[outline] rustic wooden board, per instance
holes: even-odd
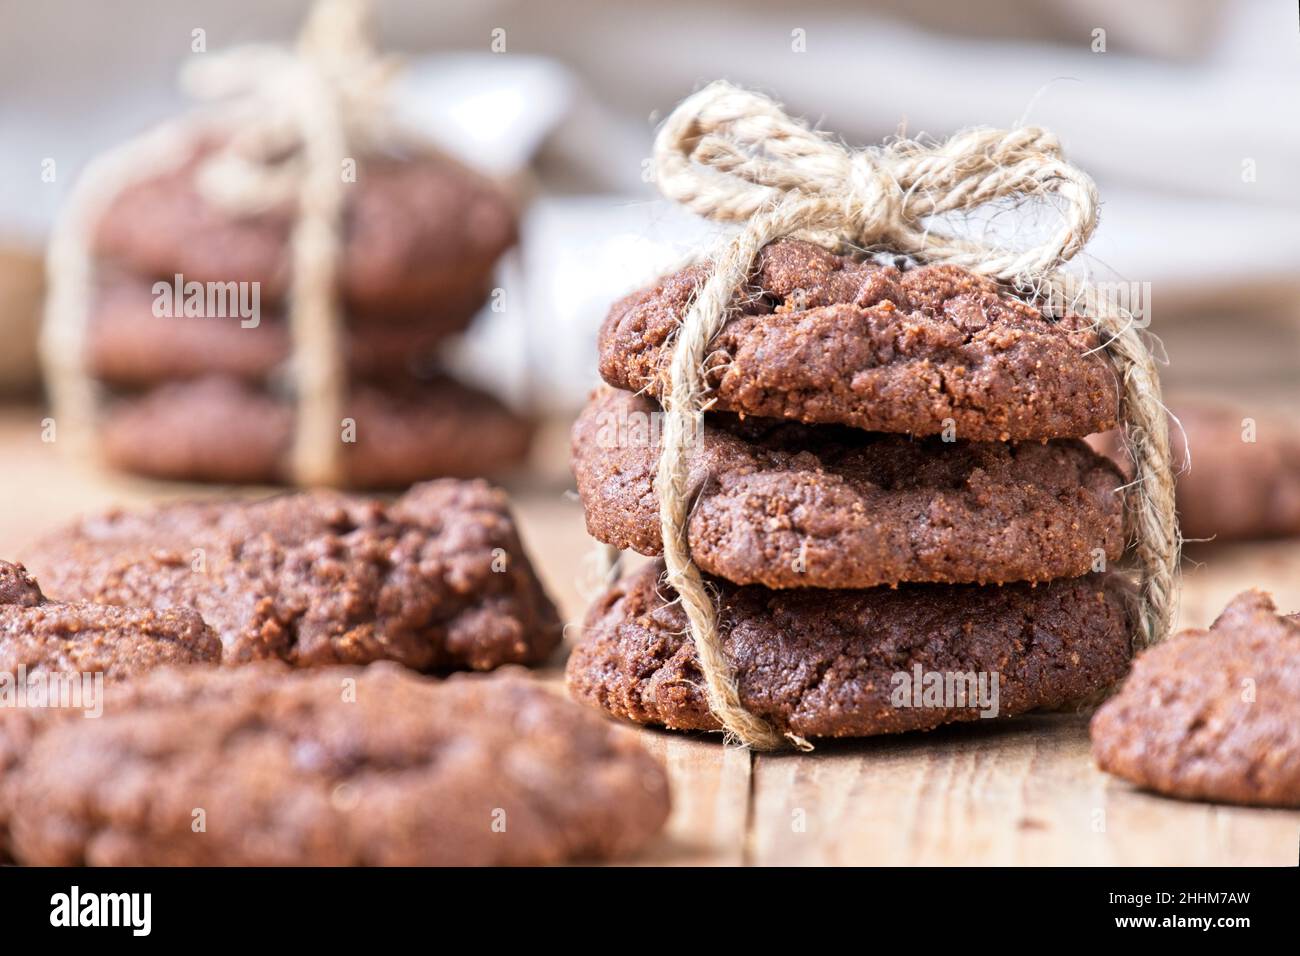
[[[1134,865],[1295,864],[1300,843],[1300,814],[1173,801],[1141,792],[1098,771],[1090,761],[1086,716],[1051,714],[862,742],[824,744],[811,756],[757,756],[755,763],[751,861],[758,864],[1007,865]]]
[[[665,762],[673,779],[674,811],[666,835],[644,858],[654,864],[1078,864],[1082,865],[1295,864],[1300,852],[1300,813],[1214,806],[1166,799],[1140,792],[1097,771],[1089,757],[1085,717],[1053,713],[861,742],[827,742],[810,755],[756,756],[722,747],[717,738],[642,731],[645,744]],[[0,409],[0,495],[0,558],[15,554],[25,542],[78,514],[117,504],[134,507],[161,498],[216,493],[212,489],[134,481],[72,464],[41,438],[42,412],[34,408]],[[512,487],[526,543],[568,623],[575,627],[598,578],[578,505],[560,482]],[[1300,610],[1300,541],[1199,548],[1187,566],[1180,618],[1182,626],[1206,626],[1235,592],[1252,585],[1273,591],[1281,607]],[[557,661],[541,678],[557,686],[561,680]]]

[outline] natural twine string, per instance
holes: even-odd
[[[1168,633],[1173,613],[1179,545],[1165,413],[1155,364],[1128,313],[1091,294],[1086,282],[1059,270],[1084,247],[1096,226],[1098,198],[1092,179],[1063,160],[1057,138],[1042,128],[968,129],[933,147],[905,139],[883,147],[852,151],[790,117],[770,98],[718,82],[683,100],[661,128],[655,144],[656,177],[661,192],[710,220],[747,224],[711,257],[711,267],[678,331],[664,379],[662,447],[655,481],[668,583],[680,596],[703,673],[709,707],[731,738],[756,749],[811,745],[793,734],[783,734],[744,707],[718,628],[718,611],[688,548],[687,527],[692,501],[688,480],[694,437],[700,435],[707,392],[704,365],[711,341],[725,323],[762,247],[781,237],[804,238],[831,248],[883,249],[928,262],[956,264],[1021,290],[1077,306],[1095,322],[1121,384],[1121,416],[1135,467],[1134,487],[1127,500],[1141,574],[1139,648],[1160,640]],[[992,202],[1054,199],[1061,205],[1061,223],[1042,244],[1022,250],[987,244],[940,229],[934,217],[969,212]]]
[[[40,338],[40,354],[60,442],[74,454],[89,456],[91,431],[98,399],[95,383],[88,377],[85,366],[86,328],[94,286],[94,265],[90,251],[90,235],[113,198],[132,183],[166,172],[183,163],[194,133],[190,123],[170,123],[103,154],[87,165],[76,183],[53,230],[46,254],[47,294]]]
[[[293,350],[290,368],[297,408],[289,469],[299,485],[339,485],[344,479],[340,430],[347,385],[337,280],[346,185],[342,167],[351,147],[369,146],[389,132],[383,103],[394,62],[376,57],[373,48],[372,8],[368,0],[318,0],[300,35],[297,52],[274,46],[247,46],[194,62],[183,78],[190,91],[208,100],[233,100],[246,121],[235,137],[199,171],[199,184],[209,197],[229,209],[250,213],[290,199],[297,207],[290,243],[291,277],[289,321]]]
[[[201,55],[184,69],[181,81],[190,93],[221,105],[166,125],[94,160],[82,175],[51,240],[47,261],[51,287],[41,343],[57,420],[76,424],[93,422],[97,394],[84,366],[86,327],[93,287],[90,235],[113,198],[130,185],[176,168],[190,155],[195,143],[211,138],[222,144],[199,165],[197,184],[205,199],[234,214],[251,215],[290,201],[296,208],[290,240],[290,372],[297,410],[290,462],[292,479],[300,485],[332,485],[342,483],[341,411],[347,394],[337,277],[345,192],[342,163],[350,154],[399,137],[385,110],[385,93],[395,65],[372,51],[369,0],[317,0],[299,38],[297,51],[261,44]],[[73,429],[73,444],[84,446],[86,434]]]

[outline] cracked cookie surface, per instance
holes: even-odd
[[[1131,655],[1130,591],[1126,581],[1116,575],[1095,575],[1028,586],[905,585],[895,589],[772,591],[759,586],[738,587],[714,580],[724,649],[735,671],[742,706],[780,729],[806,737],[848,737],[932,729],[946,723],[981,719],[978,706],[957,706],[957,698],[922,705],[898,706],[903,681],[896,675],[932,675],[985,674],[987,691],[997,673],[997,717],[1075,703],[1122,677]],[[570,656],[566,674],[571,695],[626,720],[684,730],[719,730],[707,706],[703,681],[682,608],[660,581],[662,562],[648,563],[615,585],[589,610],[582,637]]]
[[[711,345],[707,379],[716,408],[740,414],[851,426],[866,430],[927,436],[954,429],[957,438],[974,441],[1032,440],[1086,436],[1115,426],[1118,404],[1117,383],[1096,335],[1083,318],[1071,314],[1054,321],[989,280],[954,266],[934,265],[900,269],[837,255],[806,242],[778,241],[763,250],[749,289]],[[599,333],[600,373],[608,384],[631,391],[646,390],[659,399],[675,333],[705,272],[698,264],[672,274],[614,304]]]
[[[394,660],[417,670],[487,669],[508,663],[538,663],[560,643],[561,624],[523,549],[504,493],[481,481],[442,480],[418,485],[391,502],[321,490],[260,500],[178,503],[139,513],[117,511],[83,521],[36,544],[26,562],[54,598],[135,607],[192,607],[220,636],[225,664],[277,657],[299,666]]]
[[[462,675],[435,682],[388,664],[301,672],[271,662],[242,668],[165,668],[108,689],[108,705],[99,721],[68,720],[35,710],[0,726],[0,835],[7,819],[10,851],[17,861],[35,865],[523,865],[628,857],[661,829],[669,809],[667,775],[632,735],[516,674]]]
[[[814,426],[718,413],[706,417],[702,438],[691,460],[692,507],[688,527],[691,555],[700,569],[738,583],[775,587],[853,588],[905,582],[992,583],[1080,576],[1120,557],[1124,547],[1120,472],[1111,461],[1074,439],[1019,444],[954,442],[865,432],[837,426]],[[607,543],[653,556],[662,553],[658,507],[653,485],[658,456],[659,407],[643,396],[609,389],[598,392],[572,427],[572,463],[590,534]]]
[[[1208,630],[1189,630],[1140,654],[1119,693],[1098,710],[1091,723],[1093,754],[1100,768],[1156,792],[1183,798],[1263,806],[1300,807],[1300,615],[1279,616],[1270,597],[1258,591],[1246,591],[1236,596]]]
[[[0,671],[6,674],[52,672],[63,674],[101,674],[106,679],[116,679],[137,674],[165,664],[214,663],[221,659],[221,642],[196,611],[186,608],[155,609],[87,603],[61,603],[47,599],[36,582],[22,566],[0,561]]]

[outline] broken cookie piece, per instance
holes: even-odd
[[[328,491],[312,491],[263,499],[176,503],[137,513],[117,511],[82,521],[41,541],[26,559],[55,598],[146,608],[191,607],[219,634],[226,664],[277,658],[301,667],[392,660],[420,671],[485,670],[509,663],[534,664],[543,661],[560,643],[562,624],[524,552],[505,493],[483,482],[444,480],[418,485],[392,501]]]
[[[1253,590],[1238,594],[1208,630],[1189,630],[1140,654],[1119,693],[1096,712],[1091,725],[1093,755],[1101,769],[1156,792],[1182,798],[1261,806],[1300,807],[1300,615],[1279,616],[1269,595]]]
[[[61,603],[48,600],[22,565],[0,561],[0,672],[11,677],[20,673],[31,677],[45,671],[71,675],[98,674],[110,679],[132,676],[165,664],[216,663],[221,657],[221,642],[196,611],[183,607],[160,609],[115,606],[99,603]]]

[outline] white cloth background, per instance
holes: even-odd
[[[416,61],[400,90],[403,112],[469,161],[527,188],[524,246],[503,269],[507,309],[484,316],[457,356],[468,367],[493,362],[491,377],[516,399],[549,407],[571,407],[594,381],[593,334],[610,301],[683,257],[715,230],[667,207],[642,176],[656,120],[693,88],[721,76],[766,90],[855,146],[899,130],[943,136],[964,125],[1034,122],[1057,130],[1070,156],[1098,178],[1105,201],[1101,228],[1089,254],[1113,275],[1153,285],[1158,324],[1198,307],[1248,308],[1262,288],[1267,309],[1300,309],[1300,118],[1300,30],[1293,5],[1266,0],[1167,0],[1139,5],[1112,0],[1001,0],[972,15],[964,4],[882,2],[865,8],[827,2],[524,2],[430,3],[380,0],[384,42],[411,52],[445,51]],[[192,29],[204,28],[209,47],[292,35],[305,3],[45,0],[32,5],[7,2],[0,11],[0,234],[42,238],[69,182],[86,157],[184,105],[173,85],[174,68],[188,55]],[[40,181],[41,162],[53,156],[59,165],[55,183]],[[506,53],[487,52],[495,28],[505,29]],[[1106,30],[1106,53],[1092,51],[1097,28]],[[795,30],[803,31],[806,52],[791,48]]]

